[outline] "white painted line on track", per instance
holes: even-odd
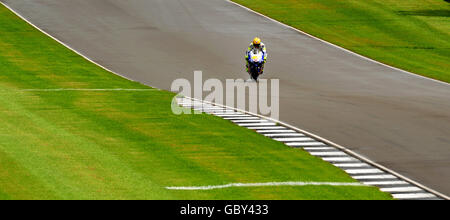
[[[377,174],[384,173],[383,171],[378,169],[373,168],[370,168],[366,169],[345,169],[343,170],[349,174]]]
[[[266,183],[233,183],[222,185],[199,186],[178,186],[180,187],[174,186],[166,187],[166,189],[173,190],[207,190],[220,189],[234,187],[255,187],[278,186],[366,186],[366,185],[359,183],[332,182],[268,182]]]
[[[316,156],[347,156],[347,154],[343,152],[339,151],[336,151],[332,152],[309,152],[311,155]]]
[[[301,138],[274,138],[274,140],[282,142],[289,142],[304,141],[313,141],[313,139],[308,137],[303,137]]]
[[[147,89],[133,89],[117,88],[113,88],[109,89],[105,88],[57,88],[53,89],[21,89],[17,91],[26,92],[51,92],[70,91],[83,91],[94,92],[113,91],[160,91],[159,89],[155,89],[151,88]]]
[[[396,199],[422,199],[433,198],[437,198],[436,196],[430,193],[403,193],[401,194],[392,194],[392,196]]]
[[[398,187],[384,188],[380,188],[381,191],[386,192],[412,192],[423,191],[423,189],[413,186],[409,187]]]

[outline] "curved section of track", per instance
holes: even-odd
[[[243,61],[241,56],[249,42],[256,35],[262,37],[268,47],[269,57],[265,78],[280,78],[280,119],[286,122],[341,144],[351,150],[416,181],[446,194],[450,193],[450,86],[414,76],[361,58],[256,14],[223,0],[135,0],[129,1],[113,0],[80,1],[64,0],[0,0],[35,25],[94,62],[130,79],[168,90],[173,80],[183,78],[193,81],[193,70],[202,70],[205,78],[216,78],[220,79],[248,77],[242,70]]]
[[[444,199],[449,200],[450,198],[445,195],[420,184],[364,157],[346,148],[321,137],[282,122],[260,115],[249,112],[188,97],[177,98],[177,102],[180,106],[220,117],[238,125],[255,131],[260,134],[291,147],[303,149],[312,155],[320,158],[343,170],[353,178],[365,185],[378,187],[381,191],[390,193],[395,199],[402,200],[437,200]],[[193,187],[193,189],[201,189],[204,187]],[[208,189],[212,187],[205,187]]]

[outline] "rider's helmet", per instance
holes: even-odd
[[[253,45],[256,47],[259,47],[261,43],[261,39],[257,37],[255,37],[253,41]]]

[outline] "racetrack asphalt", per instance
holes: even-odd
[[[102,0],[84,1],[62,0],[0,0],[37,26],[96,62],[128,78],[159,88],[169,90],[174,79],[183,78],[193,81],[193,71],[202,70],[204,79],[211,78],[224,79],[248,78],[243,68],[243,57],[245,49],[255,36],[261,37],[268,48],[269,57],[264,78],[280,78],[280,120],[321,136],[363,155],[378,163],[444,194],[450,195],[450,85],[408,74],[359,57],[295,31],[224,0]]]

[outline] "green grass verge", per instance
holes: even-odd
[[[219,118],[208,115],[185,115],[177,116],[171,113],[170,103],[174,93],[163,91],[25,91],[21,89],[76,88],[125,88],[142,89],[147,87],[112,74],[87,61],[28,25],[4,7],[0,8],[0,199],[391,199],[389,195],[373,187],[340,187],[321,186],[236,188],[207,191],[166,191],[165,186],[217,185],[238,182],[249,183],[279,181],[355,182],[341,170],[301,150],[290,148]]]
[[[337,1],[333,0],[232,0],[254,10],[327,41],[386,64],[441,81],[450,82],[450,4],[443,0],[372,0],[368,1],[356,0]]]

